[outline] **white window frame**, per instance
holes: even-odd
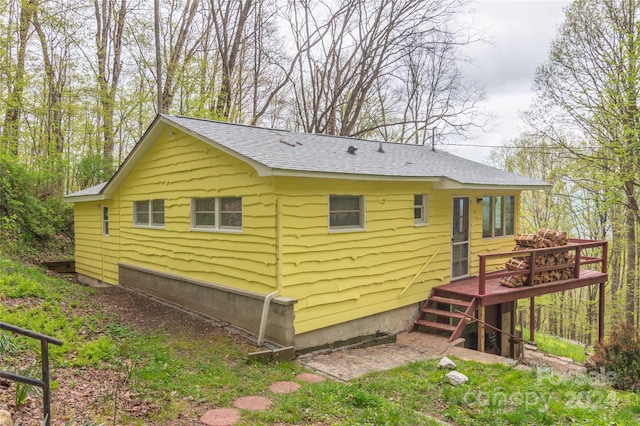
[[[109,236],[109,219],[108,206],[102,206],[102,235],[105,236]]]
[[[231,197],[195,197],[191,199],[191,230],[201,232],[212,232],[235,233],[241,233],[243,229],[244,219],[242,204],[243,201],[241,196],[233,196]],[[214,211],[209,213],[214,214],[214,225],[200,225],[196,224],[196,200],[214,200]],[[241,210],[237,211],[221,211],[221,201],[226,198],[236,199],[240,199]],[[222,214],[239,213],[241,216],[241,226],[226,226],[222,225]]]
[[[513,237],[516,232],[516,215],[517,211],[516,204],[516,195],[486,195],[482,197],[483,206],[482,211],[483,216],[482,218],[483,224],[482,233],[482,237],[486,239],[491,238]],[[490,203],[490,221],[491,235],[484,235],[484,203],[486,198],[488,198]],[[509,196],[513,199],[513,233],[507,233],[507,203],[506,201]],[[501,222],[502,235],[496,235],[496,220],[499,215]],[[501,199],[501,210],[498,215],[496,211],[496,203],[499,196]]]
[[[134,227],[145,228],[150,228],[163,229],[165,226],[165,212],[164,199],[154,199],[150,200],[138,200],[134,201],[133,206],[133,223]],[[153,204],[157,201],[162,201],[163,205],[162,206],[163,223],[159,223],[153,222],[154,213],[160,213],[160,211],[153,211]],[[142,203],[147,203],[148,209],[147,213],[148,217],[146,222],[138,222],[138,205]]]
[[[328,225],[330,233],[364,231],[366,230],[365,223],[365,197],[362,195],[343,195],[333,194],[328,196]],[[357,211],[359,215],[359,221],[358,225],[331,225],[331,216],[335,213],[344,213],[355,212],[355,210],[343,210],[331,211],[331,201],[333,197],[340,198],[359,198],[359,210]]]
[[[421,194],[414,194],[414,226],[424,226],[429,225],[429,193],[423,193]],[[416,217],[415,212],[418,208],[422,211],[420,217]],[[421,204],[416,204],[415,198],[419,196],[421,197]]]

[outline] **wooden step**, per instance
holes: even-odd
[[[445,317],[463,319],[465,316],[461,313],[457,312],[453,312],[439,309],[429,308],[424,308],[420,311],[424,313],[434,314],[439,316],[443,316]]]
[[[444,303],[452,305],[460,306],[464,306],[466,307],[470,305],[472,301],[467,301],[459,299],[450,298],[446,297],[432,295],[428,300],[440,303]]]
[[[446,331],[453,332],[456,330],[456,326],[447,324],[429,321],[419,319],[421,320],[415,320],[415,326],[423,326],[432,328]]]

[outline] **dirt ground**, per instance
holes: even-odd
[[[144,425],[190,425],[199,424],[199,417],[213,407],[190,400],[189,412],[183,413],[179,419],[174,419],[169,422],[152,422],[148,416],[159,408],[142,399],[126,385],[126,367],[121,371],[101,370],[90,368],[61,368],[53,367],[51,373],[51,378],[58,383],[57,389],[52,391],[52,425],[94,425],[91,419],[95,413],[108,407],[103,425],[116,425],[121,424],[118,418],[126,413],[128,416],[139,417]],[[248,342],[238,335],[227,330],[224,326],[164,304],[154,299],[117,287],[107,287],[98,289],[90,304],[81,307],[85,313],[90,314],[92,309],[106,312],[110,317],[110,321],[126,325],[136,330],[174,334],[184,337],[202,338],[202,336],[223,335],[233,338],[246,345]],[[11,412],[16,425],[41,425],[43,416],[42,399],[38,394],[28,397],[24,405],[16,410],[15,403],[15,383],[0,378],[0,408]],[[37,360],[23,359],[23,365],[29,365]],[[80,285],[68,277],[71,285]],[[118,404],[113,408],[114,400]],[[117,413],[114,420],[113,411]]]

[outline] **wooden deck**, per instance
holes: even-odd
[[[437,330],[450,333],[450,340],[456,339],[463,333],[468,320],[476,320],[478,324],[477,333],[477,349],[483,353],[485,349],[485,327],[489,327],[503,334],[501,316],[494,325],[486,323],[486,307],[494,305],[505,304],[522,299],[530,299],[529,316],[530,341],[535,342],[535,297],[598,284],[599,297],[598,310],[598,339],[603,342],[604,334],[605,284],[608,279],[607,266],[608,246],[606,241],[573,239],[563,246],[485,254],[479,255],[479,275],[458,280],[445,285],[434,287],[431,294],[422,306],[418,317],[411,330],[426,329]],[[540,283],[513,288],[504,286],[499,283],[501,278],[520,276],[525,283]],[[510,336],[515,336],[515,309],[511,308],[510,329],[505,333]],[[510,270],[505,269],[487,272],[487,265],[500,265],[511,266]],[[510,341],[510,353],[515,355],[514,343]],[[514,268],[512,261],[505,262],[512,258],[519,260]],[[520,269],[521,265],[528,269]],[[568,276],[573,278],[561,279]]]
[[[455,281],[449,284],[436,287],[433,294],[444,297],[459,298],[466,300],[477,299],[480,305],[487,306],[564,291],[596,284],[604,284],[608,280],[607,267],[608,246],[606,241],[570,239],[569,245],[551,248],[484,254],[479,255],[480,264],[478,276]],[[509,257],[522,256],[527,257],[530,265],[536,265],[536,258],[547,255],[553,255],[560,252],[571,252],[573,257],[570,263],[548,266],[537,266],[519,271],[500,270],[487,273],[487,261],[492,260],[503,264]],[[499,280],[503,277],[517,275],[524,275],[529,276],[529,282],[534,282],[534,275],[558,269],[568,269],[572,269],[574,278],[514,288],[507,287],[500,285]],[[589,265],[590,269],[582,268]]]
[[[598,271],[581,269],[579,278],[571,279],[540,284],[532,286],[525,286],[517,288],[509,288],[499,284],[499,278],[491,278],[491,274],[486,276],[485,289],[484,295],[479,293],[479,277],[472,277],[436,287],[434,291],[436,295],[445,297],[458,298],[465,300],[470,300],[474,298],[481,300],[481,305],[488,306],[528,298],[539,296],[546,294],[564,291],[606,282],[609,274]]]

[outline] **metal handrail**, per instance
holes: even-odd
[[[0,371],[0,378],[3,378],[24,383],[42,388],[43,392],[43,408],[45,425],[49,426],[51,414],[50,395],[50,380],[49,361],[48,344],[54,344],[59,346],[64,345],[62,341],[58,339],[39,333],[9,324],[0,321],[0,329],[35,339],[40,340],[41,346],[42,380],[4,371]]]
[[[607,273],[607,260],[608,242],[603,240],[585,240],[569,239],[569,245],[562,246],[506,252],[479,254],[480,265],[479,266],[478,289],[479,295],[484,295],[486,291],[486,280],[488,276],[491,278],[499,278],[507,276],[529,275],[531,284],[533,282],[533,277],[538,272],[549,271],[559,269],[574,268],[574,278],[580,279],[580,266],[589,264],[600,263],[602,272]],[[529,268],[518,271],[509,271],[503,270],[491,272],[486,272],[486,262],[488,258],[505,257],[529,257]],[[539,266],[535,266],[535,258],[540,255],[550,254],[560,252],[565,252],[571,250],[575,250],[574,261],[562,265]],[[590,248],[602,248],[602,257],[582,256],[582,250]]]

